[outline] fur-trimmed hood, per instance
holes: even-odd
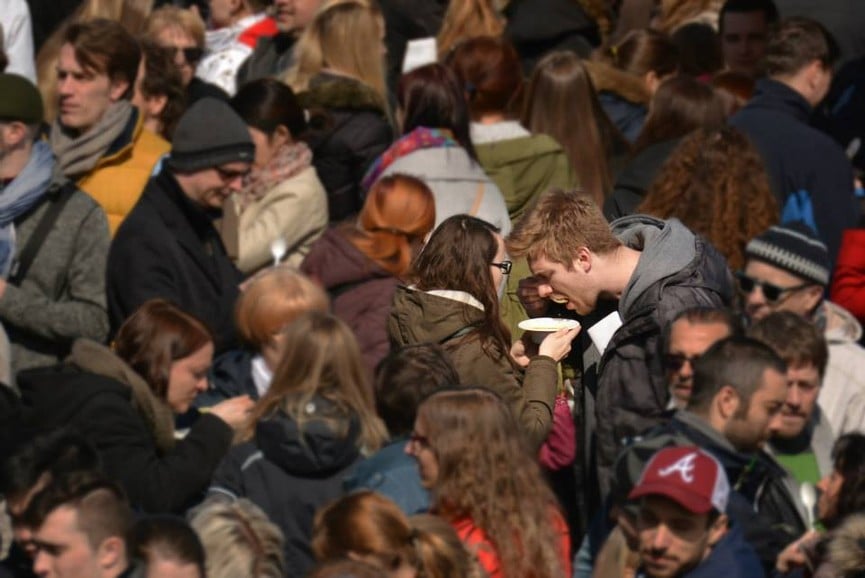
[[[593,83],[597,92],[611,92],[632,103],[647,105],[652,98],[642,78],[616,68],[611,65],[601,61],[584,61]]]
[[[326,73],[321,73],[312,79],[307,89],[297,95],[300,105],[308,109],[317,109],[378,112],[387,118],[387,107],[382,97],[374,89],[359,81],[348,77]]]

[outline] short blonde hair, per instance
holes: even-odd
[[[206,570],[208,578],[282,578],[286,570],[283,555],[284,538],[280,529],[270,521],[264,512],[252,502],[244,498],[233,502],[210,502],[194,514],[190,522],[203,544],[206,554]]]
[[[155,40],[163,29],[179,28],[193,39],[197,47],[201,48],[205,47],[205,24],[199,15],[191,10],[167,5],[153,11],[148,18],[145,27],[145,35],[151,39]]]
[[[265,345],[289,323],[304,312],[313,311],[327,312],[329,308],[329,300],[323,290],[307,277],[286,267],[269,268],[252,279],[236,302],[235,317],[238,330],[243,340],[258,350]]]
[[[536,203],[516,224],[506,242],[509,254],[514,257],[527,257],[530,261],[543,256],[550,261],[570,267],[580,248],[584,247],[596,254],[607,254],[617,249],[622,244],[613,234],[599,207],[591,197],[581,191],[554,189],[540,195]]]

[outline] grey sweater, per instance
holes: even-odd
[[[110,236],[107,219],[102,208],[85,193],[77,189],[66,203],[35,257],[29,270],[18,287],[8,283],[0,301],[0,320],[7,331],[11,342],[13,373],[30,368],[51,365],[60,361],[67,355],[74,340],[83,337],[104,343],[109,329],[105,291],[105,273]],[[47,199],[16,221],[16,260],[39,224],[49,205]],[[54,188],[60,184],[55,179]]]

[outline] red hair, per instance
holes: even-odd
[[[449,56],[446,63],[454,72],[459,80],[467,96],[471,117],[477,121],[484,114],[504,114],[509,117],[517,109],[522,92],[523,78],[519,57],[513,46],[504,39],[485,36],[470,39],[458,45]]]
[[[419,245],[435,225],[435,201],[432,193],[425,183],[417,178],[401,174],[393,174],[379,179],[370,190],[359,216],[357,229],[349,229],[348,238],[355,247],[388,272],[400,278],[408,271],[413,255],[413,248]]]

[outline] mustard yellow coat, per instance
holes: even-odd
[[[94,169],[78,181],[79,188],[89,194],[103,209],[107,216],[112,238],[121,223],[136,204],[148,181],[155,165],[161,156],[169,152],[170,144],[159,136],[143,128],[143,115],[137,115],[138,119],[127,142],[118,146],[113,145],[108,154],[99,160]]]

